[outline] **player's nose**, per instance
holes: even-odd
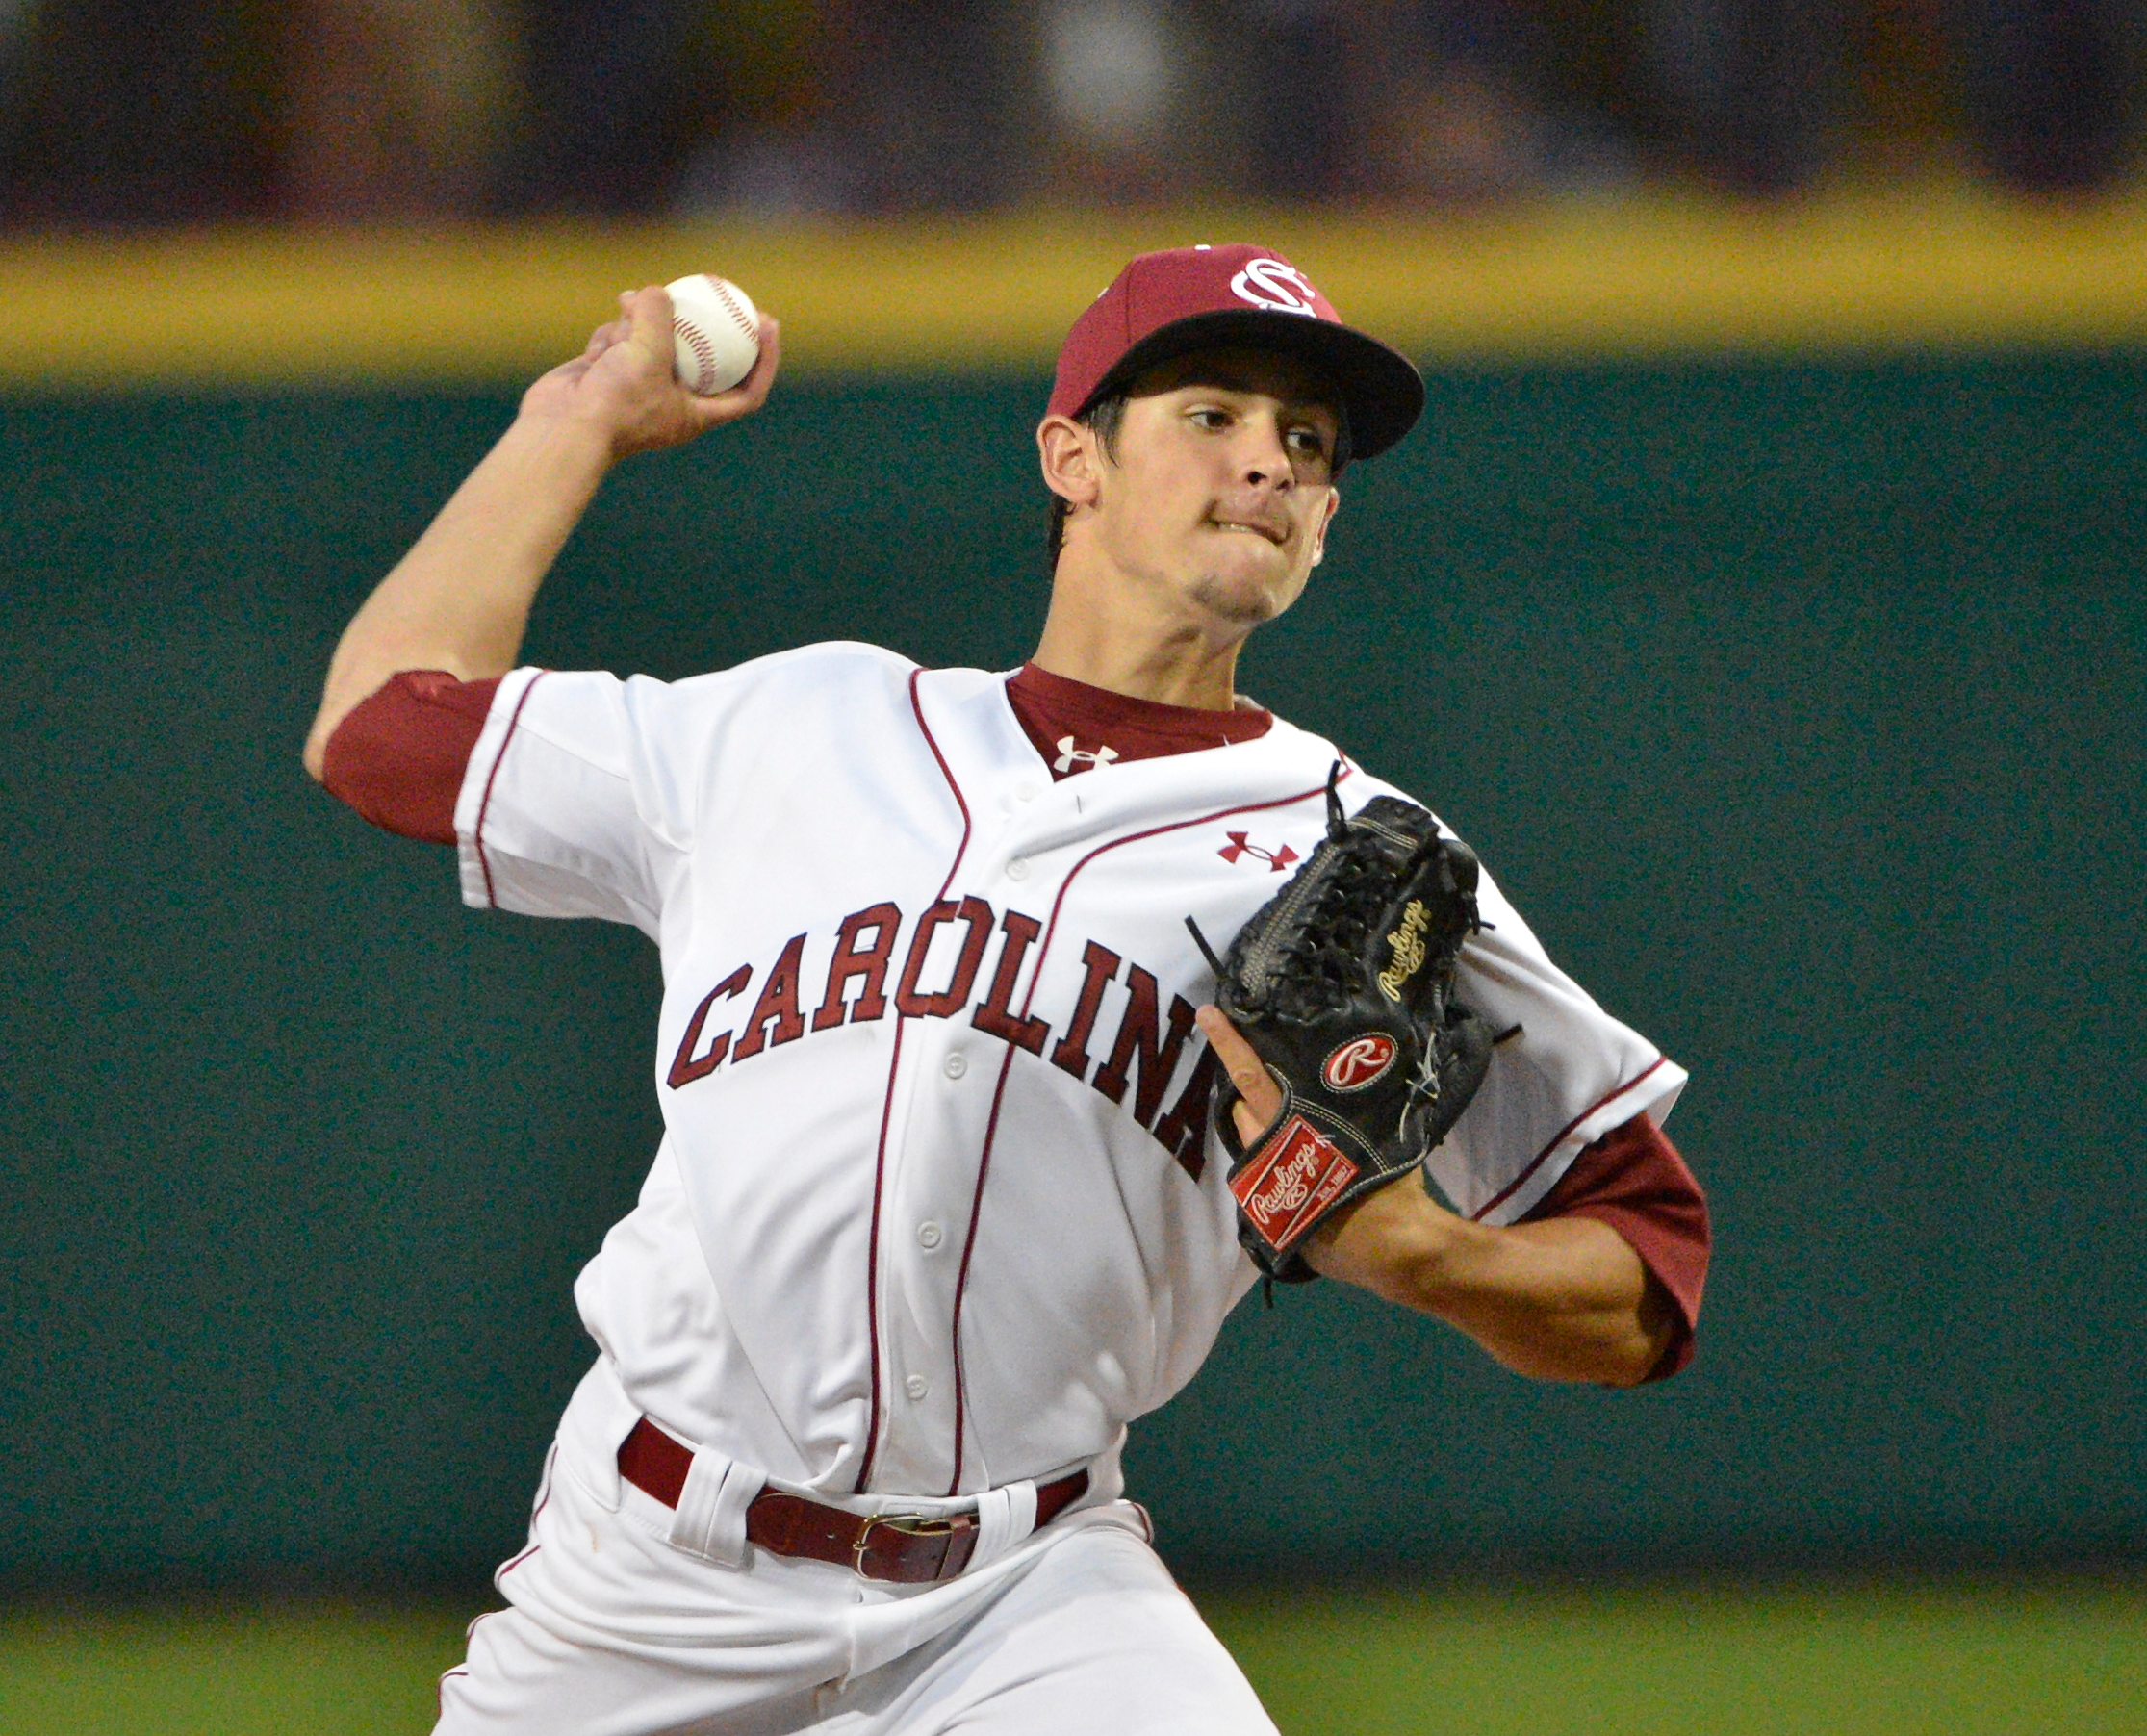
[[[1236,456],[1246,483],[1276,488],[1293,487],[1294,470],[1279,416],[1247,416],[1240,425],[1240,445]]]

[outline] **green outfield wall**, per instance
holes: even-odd
[[[1322,1285],[1245,1308],[1189,1393],[1135,1429],[1128,1466],[1174,1560],[1197,1570],[2135,1558],[2147,1553],[2147,1190],[2142,1179],[2147,663],[2147,358],[2130,355],[1440,373],[1423,429],[1394,457],[1356,472],[1315,592],[1249,655],[1246,689],[1419,793],[1474,842],[1562,962],[1695,1075],[1671,1129],[1712,1194],[1719,1242],[1698,1365],[1637,1395],[1543,1389],[1502,1374],[1447,1332]],[[0,1573],[19,1584],[465,1575],[515,1546],[553,1416],[587,1359],[568,1288],[652,1154],[653,953],[634,932],[465,912],[447,853],[373,834],[304,779],[296,752],[340,624],[511,413],[499,394],[0,399],[5,1195],[0,1195]],[[871,638],[931,662],[1017,663],[1041,619],[1043,509],[1028,444],[1038,379],[810,381],[750,424],[618,475],[538,607],[531,660],[679,675],[825,636]]]

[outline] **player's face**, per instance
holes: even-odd
[[[1303,591],[1338,501],[1331,473],[1340,422],[1327,390],[1312,371],[1290,358],[1251,351],[1214,349],[1163,364],[1135,383],[1112,458],[1103,458],[1094,529],[1113,565],[1223,623],[1248,627],[1280,615]]]

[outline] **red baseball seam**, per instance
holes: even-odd
[[[724,280],[710,279],[711,287],[733,321],[748,338],[757,342],[757,331],[754,324],[748,317],[731,287]]]
[[[699,327],[682,319],[675,319],[675,332],[685,338],[696,358],[697,371],[693,386],[695,390],[711,381],[715,369],[714,353],[709,339]]]

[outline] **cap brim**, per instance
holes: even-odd
[[[1403,438],[1420,416],[1426,396],[1421,375],[1407,358],[1375,339],[1343,325],[1280,311],[1224,309],[1192,315],[1158,328],[1127,349],[1082,404],[1081,411],[1151,368],[1198,349],[1231,347],[1276,351],[1303,359],[1335,384],[1348,419],[1351,456],[1362,459],[1376,456]]]

